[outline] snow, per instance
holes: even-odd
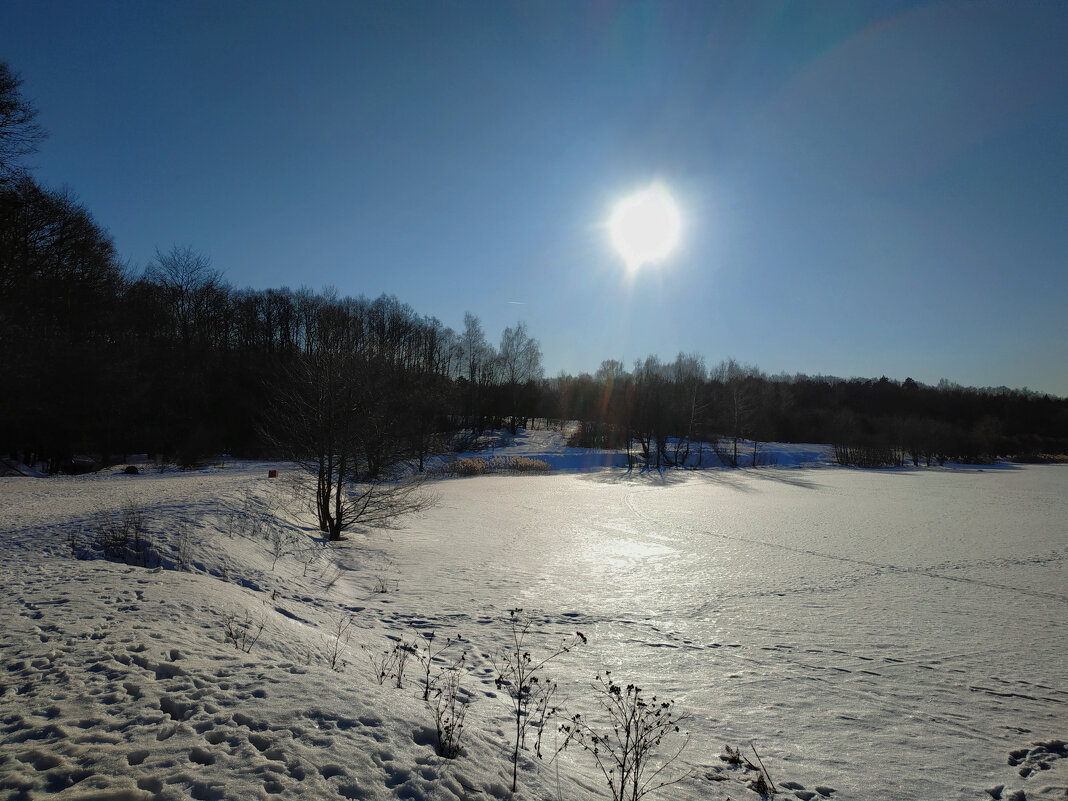
[[[688,800],[760,797],[744,783],[756,774],[720,760],[725,744],[757,749],[782,798],[911,799],[1065,798],[1068,794],[1067,736],[1068,468],[1057,466],[864,471],[831,467],[825,446],[762,445],[777,465],[761,469],[646,472],[610,467],[618,453],[564,449],[562,434],[541,431],[503,439],[492,453],[544,459],[554,467],[548,476],[495,475],[429,482],[437,504],[399,531],[359,531],[331,548],[319,541],[294,486],[299,474],[291,465],[231,462],[198,471],[0,479],[0,768],[0,798],[219,799],[225,798],[510,799],[509,703],[493,679],[508,641],[508,609],[520,607],[532,623],[528,644],[533,655],[547,654],[577,629],[589,640],[545,666],[568,713],[596,718],[595,675],[605,670],[686,712],[687,749],[664,774],[682,781],[650,797]],[[427,633],[464,638],[462,697],[470,701],[460,757],[438,757],[434,720],[423,700],[418,665],[410,664],[400,688],[376,681],[370,658]],[[519,799],[595,799],[609,796],[591,755],[572,747],[552,758],[561,736],[549,725],[539,761],[529,742],[520,757]],[[71,546],[132,501],[140,507],[161,568],[73,557]],[[264,626],[249,653],[236,649],[224,631],[247,620]],[[333,630],[351,618],[341,671],[329,668]],[[269,533],[288,545],[276,561]]]

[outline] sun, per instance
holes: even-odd
[[[661,183],[655,183],[620,200],[613,209],[608,225],[613,245],[627,264],[628,269],[634,270],[644,265],[661,261],[671,254],[677,246],[681,230],[681,219],[677,205],[667,189]]]

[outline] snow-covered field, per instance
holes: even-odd
[[[821,447],[779,446],[776,468],[643,473],[610,468],[612,454],[563,450],[558,435],[524,437],[506,452],[543,457],[555,467],[550,476],[491,476],[430,482],[438,504],[399,531],[356,532],[340,546],[272,555],[270,531],[315,535],[290,490],[294,471],[285,465],[234,463],[190,473],[0,479],[0,659],[0,798],[217,799],[225,798],[502,799],[511,797],[509,706],[493,677],[508,640],[508,610],[519,606],[533,623],[527,647],[538,658],[579,629],[589,640],[545,667],[567,712],[597,718],[594,677],[601,670],[676,704],[690,742],[664,776],[683,780],[651,797],[675,799],[758,798],[744,783],[755,775],[718,759],[725,745],[756,746],[782,798],[963,799],[1068,797],[1068,570],[1068,466],[865,471],[830,468]],[[434,720],[422,698],[419,667],[412,657],[400,689],[376,680],[373,663],[399,639],[417,642],[463,636],[463,694],[470,702],[459,758],[437,757]],[[518,799],[593,799],[608,795],[591,755],[573,747],[551,759],[558,736],[553,725],[544,731],[542,760],[535,759],[530,738],[521,757]],[[143,512],[145,529],[166,559],[162,570],[71,557],[70,539],[95,530],[101,510],[118,510],[133,499]],[[265,627],[249,654],[235,648],[225,633],[247,619]],[[328,665],[338,625],[352,617],[342,671]]]

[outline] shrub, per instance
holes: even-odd
[[[525,457],[506,457],[498,456],[487,458],[466,458],[454,460],[443,465],[440,469],[441,474],[462,477],[468,477],[484,475],[490,473],[549,473],[552,465],[544,461]]]
[[[394,686],[399,689],[403,689],[403,682],[409,658],[418,650],[416,645],[399,639],[391,648],[381,652],[367,654],[374,673],[374,678],[380,685],[384,685],[387,680],[394,682]]]
[[[623,448],[626,444],[626,434],[622,427],[610,423],[582,421],[568,437],[566,445],[570,447],[612,449]]]
[[[424,683],[422,697],[434,717],[438,755],[451,760],[459,755],[468,701],[461,692],[461,683],[467,652],[463,652],[453,662],[446,662],[441,657],[452,645],[462,642],[460,635],[445,638],[435,650],[435,632],[423,633],[416,629],[415,633],[422,639],[411,642],[398,639],[390,649],[368,655],[377,682],[382,686],[389,680],[394,682],[397,689],[403,688],[403,679],[409,659],[414,656],[421,666]],[[433,669],[436,665],[438,669],[436,676]]]
[[[526,457],[515,457],[507,459],[505,469],[512,472],[529,473],[545,473],[550,472],[551,467],[547,462]]]
[[[147,567],[155,567],[161,563],[161,558],[147,529],[144,512],[140,504],[131,496],[119,510],[99,510],[94,516],[87,542],[83,542],[76,532],[71,531],[68,540],[73,555],[77,558],[91,558],[94,552],[101,554],[106,559]]]
[[[272,571],[274,571],[278,560],[284,556],[300,554],[305,550],[306,538],[297,531],[274,522],[267,529],[267,540],[268,548],[272,556]]]
[[[236,534],[263,541],[272,558],[271,570],[275,570],[279,559],[288,556],[296,556],[303,562],[305,577],[311,562],[321,556],[321,551],[314,542],[300,531],[284,523],[275,512],[280,502],[281,493],[272,494],[265,499],[257,498],[251,487],[246,487],[241,504],[227,503],[224,507],[225,530],[230,538]]]
[[[463,641],[461,636],[447,637],[443,640],[437,649],[433,648],[436,637],[435,631],[424,633],[413,627],[416,633],[422,640],[423,646],[416,642],[414,646],[415,655],[423,671],[424,683],[423,700],[428,702],[439,680],[446,671],[457,667],[466,660],[466,652],[450,665],[440,666],[438,676],[432,676],[432,670],[436,662],[441,663],[443,654],[451,647]]]
[[[432,696],[427,702],[434,716],[438,745],[438,754],[444,758],[451,759],[459,755],[461,749],[460,745],[468,703],[460,694],[460,684],[465,654],[454,664],[443,670]]]
[[[725,754],[720,755],[720,759],[733,766],[741,766],[743,763],[743,758],[741,755],[740,748],[734,747],[733,748],[729,745],[725,745]]]
[[[904,452],[896,448],[879,445],[851,445],[835,443],[833,447],[834,453],[834,461],[841,466],[855,466],[865,468],[875,468],[900,467],[904,465],[905,459]]]
[[[742,756],[741,749],[737,747],[725,746],[725,753],[720,755],[720,759],[729,764],[736,767],[742,767],[745,771],[758,773],[756,777],[749,780],[746,786],[758,794],[765,796],[777,794],[778,790],[771,778],[756,749],[755,744],[751,743],[751,747],[757,760],[757,764]]]
[[[1061,464],[1068,463],[1068,455],[1064,454],[1030,453],[1019,453],[1010,458],[1012,462],[1020,464]]]
[[[383,576],[377,576],[374,584],[371,589],[371,592],[377,594],[386,594],[399,589],[399,579],[389,579]]]
[[[660,776],[680,755],[687,743],[685,739],[671,755],[654,766],[653,761],[664,739],[681,732],[679,724],[685,719],[674,712],[674,701],[658,701],[654,695],[649,701],[643,698],[641,689],[632,683],[624,687],[613,680],[607,671],[604,677],[597,676],[597,688],[600,692],[600,705],[607,718],[607,726],[601,728],[576,714],[561,728],[568,735],[564,743],[576,742],[585,750],[591,752],[609,787],[613,801],[637,801],[648,794],[681,781],[686,775],[663,781]]]
[[[188,527],[182,523],[178,529],[175,539],[176,546],[175,551],[175,568],[180,571],[187,571],[191,563],[192,549],[190,536]]]
[[[495,665],[495,682],[497,689],[506,691],[511,707],[515,725],[512,759],[513,764],[512,793],[516,793],[519,750],[524,745],[527,728],[535,719],[539,720],[539,743],[540,739],[540,725],[544,723],[549,700],[555,690],[555,683],[542,676],[542,670],[546,664],[580,644],[586,644],[586,637],[580,632],[565,640],[553,651],[541,659],[535,659],[527,649],[526,642],[533,620],[517,608],[509,611],[510,643],[508,649],[500,656]],[[541,714],[531,715],[539,710]]]
[[[224,629],[226,640],[233,643],[238,650],[249,653],[260,637],[265,626],[265,617],[262,613],[258,616],[253,616],[248,610],[244,610],[243,614],[240,618],[237,612],[231,611],[224,618]]]
[[[488,465],[485,459],[471,458],[464,458],[448,462],[441,467],[441,472],[446,475],[452,475],[462,477],[467,477],[481,475],[485,474],[488,470]]]
[[[332,670],[342,672],[347,663],[343,660],[347,652],[350,635],[349,630],[353,622],[353,616],[342,614],[328,634],[324,636],[327,656]]]

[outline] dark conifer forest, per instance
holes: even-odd
[[[579,420],[571,444],[629,449],[642,463],[663,468],[704,461],[710,444],[721,462],[739,465],[760,464],[754,441],[834,443],[838,462],[863,466],[989,461],[996,458],[1042,461],[1068,452],[1068,400],[1020,389],[963,387],[944,381],[935,386],[905,380],[774,375],[728,360],[708,368],[704,355],[681,354],[667,362],[652,355],[629,366],[606,360],[592,373],[544,378],[538,342],[522,323],[505,330],[496,346],[469,312],[459,333],[391,296],[351,297],[303,288],[234,288],[195,247],[165,245],[143,270],[125,265],[106,229],[70,190],[42,186],[21,164],[43,135],[11,69],[0,62],[0,405],[0,457],[69,471],[124,461],[132,453],[147,453],[188,466],[219,452],[239,457],[307,458],[317,452],[345,450],[357,477],[382,478],[402,464],[421,470],[428,455],[466,448],[484,430]]]

